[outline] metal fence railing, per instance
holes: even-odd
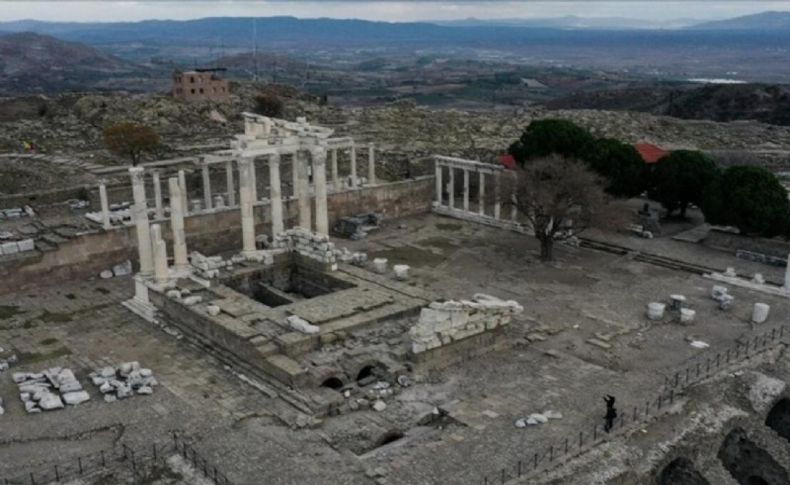
[[[40,485],[90,477],[103,472],[123,472],[130,473],[136,483],[143,482],[156,466],[163,466],[167,459],[177,454],[183,457],[184,461],[191,465],[195,473],[199,474],[216,485],[233,485],[226,475],[200,455],[196,449],[174,431],[171,441],[163,443],[152,443],[144,447],[135,448],[124,444],[92,454],[79,456],[70,461],[52,465],[35,467],[35,471],[30,471],[14,477],[0,478],[0,485]]]
[[[665,378],[664,384],[659,390],[655,398],[641,403],[620,407],[622,414],[615,419],[613,427],[608,434],[604,432],[602,418],[587,426],[579,427],[575,432],[558,442],[540,445],[534,450],[525,451],[522,456],[511,466],[486,475],[482,479],[483,485],[502,485],[510,481],[531,476],[539,471],[545,471],[561,466],[569,460],[589,451],[612,435],[619,434],[633,427],[643,424],[673,404],[677,395],[687,388],[703,380],[719,373],[763,352],[784,344],[785,325],[747,339],[726,350],[700,357]]]

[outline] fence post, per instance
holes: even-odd
[[[487,476],[484,476],[484,485],[488,485],[488,480]]]
[[[674,389],[670,389],[669,400],[670,398],[670,404],[673,404],[674,400]]]
[[[106,467],[105,456],[104,452],[102,449],[100,452],[102,467]]]
[[[506,470],[503,468],[501,471],[501,484],[504,485],[506,480]]]
[[[36,482],[35,481],[33,472],[30,472],[31,485],[35,485]]]
[[[645,417],[646,419],[649,415],[649,412],[650,402],[646,402],[645,413]]]
[[[662,395],[659,393],[657,400],[657,409],[660,410],[662,406]]]
[[[597,439],[597,424],[594,424],[593,433],[593,441],[596,441]]]
[[[709,357],[707,358],[706,359],[706,373],[709,374],[710,374],[710,362],[711,362]]]
[[[698,361],[696,364],[696,377],[699,378],[700,374],[700,364]]]
[[[716,368],[719,369],[720,365],[720,354],[721,353],[717,352],[716,357]]]
[[[552,462],[553,460],[554,454],[553,445],[550,445],[549,452],[549,461]]]
[[[730,361],[730,351],[729,347],[726,351],[726,362],[729,363]]]
[[[56,482],[60,482],[60,477],[58,467],[58,465],[54,465],[55,476],[56,478]]]
[[[534,456],[534,469],[537,469],[538,463],[538,453],[535,453]]]
[[[583,445],[583,431],[580,431],[579,434],[579,446],[580,450],[582,449]]]
[[[564,446],[564,454],[567,455],[568,451],[568,439],[566,436]]]
[[[633,421],[636,422],[637,420],[638,415],[637,408],[638,407],[634,406],[633,411]]]
[[[686,383],[688,386],[689,382],[689,369],[690,368],[686,367]]]
[[[521,477],[522,473],[522,461],[520,460],[518,460],[517,465],[517,476],[520,477]]]

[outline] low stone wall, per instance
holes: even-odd
[[[135,230],[132,225],[80,235],[63,243],[54,251],[31,254],[27,257],[5,262],[0,265],[0,294],[40,286],[52,284],[71,279],[95,276],[101,271],[128,259],[136,263],[137,257]],[[434,187],[434,178],[430,176],[417,179],[384,184],[336,193],[328,194],[328,206],[330,226],[338,217],[366,212],[376,212],[382,214],[386,220],[430,211]],[[204,254],[213,254],[224,251],[241,249],[241,236],[240,213],[239,208],[229,208],[185,217],[185,229],[189,251],[198,251]],[[256,234],[271,234],[271,216],[268,203],[255,206]],[[296,226],[298,222],[298,207],[296,199],[289,199],[283,204],[286,227]],[[172,241],[169,221],[161,221],[163,233],[169,245]]]
[[[708,247],[737,253],[738,250],[761,254],[767,256],[784,259],[785,261],[790,251],[790,242],[779,239],[771,239],[752,237],[716,230],[715,229],[710,231],[707,237],[703,240],[703,244]]]

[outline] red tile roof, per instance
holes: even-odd
[[[634,145],[635,148],[639,153],[645,163],[650,164],[656,163],[659,159],[668,154],[669,152],[655,145],[647,143],[639,143]]]
[[[512,170],[516,168],[516,160],[512,155],[508,154],[504,154],[499,156],[499,163],[506,168]]]

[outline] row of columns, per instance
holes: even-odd
[[[444,164],[437,162],[435,166],[435,178],[436,204],[440,206],[444,205],[443,194],[446,188],[448,195],[448,199],[447,206],[451,209],[456,209],[455,192],[455,172],[460,169],[463,173],[463,190],[462,209],[468,213],[470,210],[470,181],[471,173],[477,172],[479,177],[478,184],[478,214],[482,216],[486,216],[485,191],[486,182],[488,177],[486,172],[454,166],[451,164]],[[494,204],[492,217],[497,220],[501,218],[501,203],[499,199],[499,173],[492,173],[494,186]],[[515,221],[517,217],[517,210],[515,205],[511,205],[510,219]],[[445,166],[448,170],[448,181],[446,186],[443,185],[443,169]]]

